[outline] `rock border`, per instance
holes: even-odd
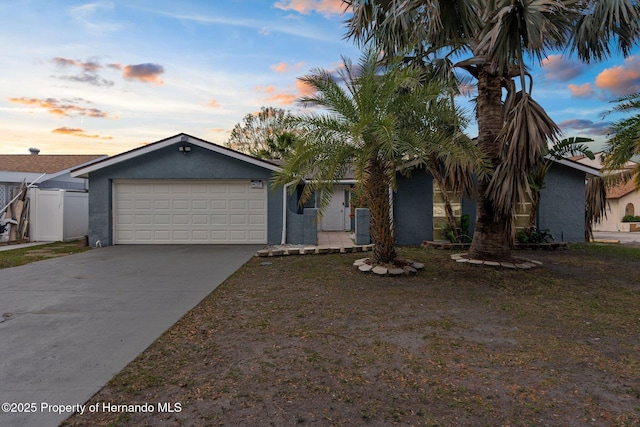
[[[373,244],[367,245],[360,245],[341,247],[325,247],[309,246],[299,247],[281,248],[277,247],[258,250],[256,254],[257,257],[270,257],[296,255],[315,255],[339,253],[343,254],[347,253],[364,252],[368,252],[373,250]]]
[[[468,258],[466,253],[459,254],[455,254],[451,255],[451,259],[458,263],[463,263],[473,265],[479,265],[493,267],[501,267],[509,269],[516,269],[527,270],[533,268],[543,266],[542,262],[534,260],[518,258],[513,261],[517,262],[504,262],[488,261]]]
[[[401,260],[407,264],[403,267],[401,267],[371,264],[371,258],[362,258],[354,261],[353,266],[362,272],[375,274],[381,276],[389,276],[398,277],[411,274],[415,274],[420,270],[424,269],[424,264],[410,260]]]
[[[514,249],[531,249],[536,250],[538,249],[547,250],[568,249],[568,242],[546,242],[544,243],[514,243]],[[422,247],[432,248],[440,250],[468,250],[472,243],[453,243],[446,241],[423,241]]]

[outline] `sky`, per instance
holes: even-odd
[[[28,154],[30,146],[39,148],[42,154],[116,154],[184,132],[215,143],[224,144],[234,126],[263,106],[271,106],[295,112],[302,110],[295,100],[310,91],[297,79],[317,68],[336,70],[343,56],[357,61],[362,51],[351,41],[345,39],[344,8],[341,0],[130,0],[124,1],[0,0],[0,154]],[[601,143],[605,140],[608,125],[616,116],[602,117],[602,113],[612,107],[610,100],[640,90],[640,48],[635,47],[627,59],[617,56],[603,63],[585,65],[574,59],[551,53],[540,66],[534,64],[530,71],[534,78],[533,96],[568,136],[587,136]],[[458,101],[468,109],[472,108],[467,97]],[[475,129],[471,124],[469,134],[474,137]]]

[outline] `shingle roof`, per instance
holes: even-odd
[[[0,155],[0,171],[18,172],[46,173],[50,174],[75,167],[106,156],[102,155]]]
[[[632,179],[627,182],[623,184],[618,185],[608,190],[607,191],[607,199],[618,199],[636,190],[636,184],[635,179]]]

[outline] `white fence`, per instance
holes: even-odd
[[[33,188],[29,190],[30,206],[29,236],[31,241],[65,241],[82,238],[88,234],[88,193],[66,190]]]

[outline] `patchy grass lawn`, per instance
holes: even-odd
[[[67,255],[82,252],[90,249],[83,240],[68,242],[57,242],[33,246],[18,248],[4,251],[0,251],[0,269],[14,267],[57,256]]]
[[[572,246],[568,251],[549,252],[521,251],[517,255],[544,261],[543,267],[526,271],[501,270],[453,263],[445,251],[414,249],[402,251],[402,255],[427,264],[425,270],[414,277],[387,278],[359,273],[350,264],[362,254],[268,258],[272,265],[261,266],[265,259],[254,258],[178,322],[89,401],[116,404],[152,403],[157,409],[152,413],[99,412],[70,418],[64,425],[160,426],[201,425],[333,425],[522,426],[533,425],[572,426],[640,426],[640,248],[595,244]],[[158,412],[157,403],[180,403],[180,412]]]

